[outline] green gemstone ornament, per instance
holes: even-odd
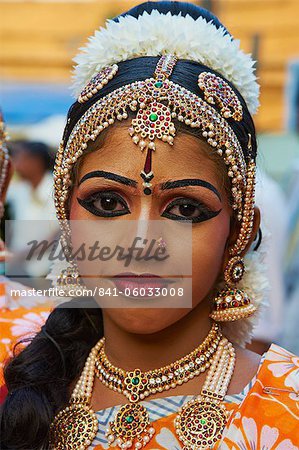
[[[156,113],[152,113],[151,115],[150,113],[149,120],[153,122],[154,122],[158,119],[158,115]]]
[[[130,415],[126,417],[126,422],[128,423],[132,423],[134,419],[135,418],[131,415]]]

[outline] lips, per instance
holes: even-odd
[[[175,282],[175,280],[167,278],[163,278],[157,275],[149,273],[136,274],[129,272],[119,274],[112,278],[112,280],[119,292],[129,297],[138,298],[145,298],[149,297],[156,298],[158,297],[156,289],[167,288],[168,285]]]

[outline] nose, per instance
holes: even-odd
[[[158,224],[162,220],[159,213],[157,204],[152,196],[144,196],[141,200],[140,210],[135,218],[136,222],[135,231],[137,236],[144,240],[148,242],[157,237],[159,230],[157,230]]]

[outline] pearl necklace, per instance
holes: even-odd
[[[98,429],[98,423],[96,415],[90,406],[90,402],[93,388],[95,372],[95,363],[98,352],[102,344],[102,339],[92,349],[87,359],[81,375],[74,389],[68,406],[56,415],[50,427],[50,433],[49,448],[55,450],[86,450],[89,446],[95,437]]]
[[[221,439],[223,431],[228,419],[228,413],[223,403],[226,393],[234,371],[235,361],[235,351],[231,343],[224,337],[220,342],[212,362],[200,395],[195,399],[188,402],[179,410],[175,422],[176,432],[180,441],[184,444],[183,450],[198,450],[213,449],[217,441]]]
[[[203,439],[196,433],[197,438],[204,442],[215,442],[222,432],[227,420],[227,415],[224,407],[221,402],[224,397],[233,372],[234,364],[234,350],[231,344],[224,338],[219,341],[219,329],[214,327],[214,331],[217,329],[217,335],[218,344],[211,363],[209,372],[200,396],[195,400],[186,404],[180,411],[176,423],[176,427],[179,439],[183,441],[186,450],[205,448],[193,445],[194,420],[203,427]],[[98,359],[104,344],[103,337],[90,352],[81,375],[74,389],[68,406],[57,414],[50,428],[50,440],[49,445],[51,449],[60,450],[86,450],[94,439],[98,429],[97,416],[90,406],[95,374],[97,370]],[[119,412],[107,431],[108,441],[122,449],[131,448],[133,444],[135,449],[140,449],[148,443],[155,432],[154,428],[150,426],[146,409],[140,403],[131,403],[121,407]],[[205,429],[206,425],[202,422],[208,417],[213,426],[211,431]],[[196,370],[193,375],[194,376],[204,371],[203,367],[208,368],[207,361],[200,371]],[[116,432],[124,432],[116,438],[111,436]],[[186,424],[193,423],[189,431],[189,425],[186,434]],[[127,431],[131,429],[131,436],[128,440]],[[155,374],[161,370],[148,371]],[[185,361],[188,355],[178,361]],[[136,370],[129,373],[136,376]],[[173,367],[174,363],[165,368]],[[194,418],[194,414],[201,419]],[[207,341],[209,335],[202,345]],[[113,390],[117,390],[115,386]],[[187,447],[191,443],[191,447]]]
[[[154,428],[151,426],[148,413],[146,409],[139,401],[157,392],[163,392],[182,384],[188,381],[206,370],[210,364],[210,359],[217,349],[221,336],[218,325],[214,323],[208,335],[202,344],[186,356],[163,368],[142,372],[139,368],[128,372],[112,365],[106,355],[104,349],[104,339],[96,361],[96,374],[102,383],[112,390],[116,391],[124,395],[129,399],[130,403],[122,406],[118,412],[113,422],[110,422],[106,435],[108,442],[117,446],[122,449],[128,449],[134,446],[136,450],[140,449],[146,445],[150,440],[155,432]]]

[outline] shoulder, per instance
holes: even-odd
[[[256,420],[261,426],[268,425],[278,430],[279,434],[287,438],[293,436],[297,436],[295,440],[298,446],[299,444],[297,430],[299,418],[299,358],[287,350],[277,345],[272,344],[268,351],[264,356],[256,377],[256,381],[246,397],[241,409],[242,416],[251,417]]]
[[[268,351],[263,357],[252,387],[231,418],[221,449],[236,448],[246,448],[249,441],[253,443],[256,448],[273,448],[291,450],[299,450],[298,426],[299,414],[299,358],[288,351],[272,343]],[[232,443],[240,442],[240,447],[231,447]]]
[[[277,387],[289,388],[299,393],[299,357],[285,349],[273,343],[265,355],[263,363],[257,378],[263,381],[267,381]],[[299,402],[299,395],[298,400]]]

